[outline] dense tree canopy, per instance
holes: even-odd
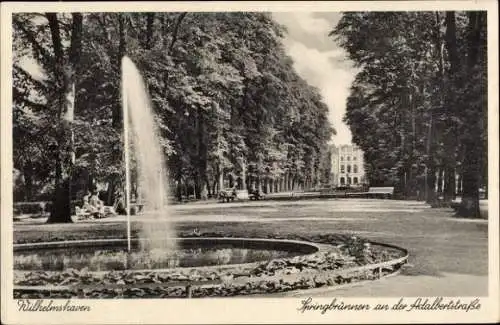
[[[125,54],[134,61],[143,75],[151,98],[172,183],[177,185],[177,196],[190,187],[199,198],[215,192],[223,186],[236,184],[241,188],[259,186],[268,191],[317,186],[326,173],[327,143],[334,131],[327,119],[328,110],[318,90],[311,86],[295,72],[291,58],[286,55],[282,42],[285,30],[266,13],[143,13],[17,14],[13,16],[14,61],[13,78],[14,167],[23,175],[24,183],[17,199],[32,200],[57,193],[58,188],[88,189],[98,183],[108,184],[108,204],[112,203],[116,190],[121,188],[122,162],[122,117],[120,102],[121,59]],[[38,75],[26,66],[30,60],[37,63],[41,71]],[[73,189],[68,196],[78,197],[79,193]],[[64,217],[51,218],[61,221]]]
[[[367,173],[371,184],[391,184],[396,186],[400,193],[407,196],[426,194],[426,199],[433,204],[436,198],[434,190],[436,183],[445,200],[453,200],[456,187],[462,192],[463,214],[478,215],[478,188],[487,183],[487,137],[486,12],[350,12],[344,14],[332,34],[360,69],[351,88],[345,119],[353,134],[353,141],[364,150]],[[455,185],[456,175],[462,187]]]

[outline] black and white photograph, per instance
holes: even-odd
[[[2,307],[2,323],[50,323],[153,323],[153,315],[133,309],[153,302],[157,323],[299,322],[354,322],[371,314],[369,321],[415,318],[433,322],[482,320],[499,321],[498,297],[498,9],[495,1],[432,2],[416,1],[408,8],[394,2],[350,3],[262,2],[249,6],[228,2],[207,3],[159,3],[87,3],[2,6],[2,68],[2,297],[10,302]],[[205,317],[193,315],[199,303]]]

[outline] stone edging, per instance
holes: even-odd
[[[226,286],[239,287],[246,286],[264,288],[271,283],[285,283],[298,284],[299,288],[285,291],[295,291],[299,289],[306,289],[324,287],[333,288],[337,286],[366,280],[373,281],[398,272],[399,268],[408,261],[408,250],[392,245],[383,243],[369,242],[372,246],[386,247],[401,252],[401,257],[382,262],[354,267],[340,268],[336,270],[306,271],[292,274],[264,275],[237,278],[226,280],[217,279],[206,281],[172,281],[156,283],[136,283],[122,284],[112,283],[104,285],[106,290],[118,289],[122,291],[138,289],[165,290],[181,288],[187,297],[192,297],[193,290],[213,289],[217,288],[223,290]],[[83,291],[89,291],[103,289],[103,284],[78,284],[63,286],[32,286],[14,285],[14,291],[23,292],[58,292],[62,291],[77,292],[77,296],[83,297]],[[223,266],[215,266],[203,267],[204,270],[228,270],[240,267],[249,268],[263,264],[262,261],[244,264]],[[15,246],[41,246],[46,243],[34,243],[32,244],[19,244]],[[292,240],[287,242],[305,243],[315,245],[322,243]],[[230,238],[234,240],[241,240],[242,238],[222,237],[218,239],[228,240]],[[202,237],[206,239],[217,240],[217,237]],[[245,238],[245,240],[260,240],[257,238]],[[142,271],[125,271],[134,274]],[[155,270],[146,270],[150,273]],[[111,240],[100,240],[109,242]],[[167,269],[173,272],[174,269]],[[185,270],[189,268],[180,268]]]

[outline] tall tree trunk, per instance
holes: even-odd
[[[122,16],[125,14],[119,13],[118,16],[118,24],[119,44],[117,56],[115,60],[115,68],[118,73],[121,69],[121,61],[123,57],[126,53],[126,32],[125,17]],[[116,130],[120,130],[122,127],[123,119],[122,112],[122,108],[120,103],[116,103],[113,107],[112,116],[112,125]],[[123,153],[119,152],[119,156],[121,157]]]
[[[444,202],[448,202],[454,199],[454,172],[456,164],[457,134],[457,124],[451,119],[448,118],[444,136],[445,153],[444,160],[445,185],[443,191]],[[445,41],[450,63],[450,67],[447,80],[449,80],[459,88],[461,87],[461,79],[458,75],[460,72],[460,59],[458,53],[456,30],[455,13],[452,11],[448,11],[445,18],[446,24],[446,36]],[[444,110],[443,112],[444,116],[456,116],[457,112],[455,100],[456,100],[455,92],[447,91],[445,97]],[[447,89],[453,89],[451,86]]]
[[[441,196],[443,192],[443,180],[444,172],[443,168],[439,168],[438,170],[437,183],[437,191],[439,196]]]
[[[182,201],[183,193],[183,187],[182,178],[179,172],[177,175],[176,182],[177,186],[176,191],[177,200],[180,202]]]
[[[426,203],[432,205],[430,206],[435,206],[436,202],[436,194],[435,190],[436,186],[436,173],[434,159],[433,137],[434,131],[434,126],[433,111],[431,113],[428,130],[427,139],[426,149],[428,156],[426,163],[425,178],[425,199]]]
[[[72,128],[75,100],[75,80],[81,51],[82,25],[83,18],[81,13],[73,13],[72,31],[68,64],[65,64],[64,51],[62,45],[59,26],[59,22],[56,13],[46,13],[49,23],[56,62],[55,69],[59,94],[58,103],[58,143],[56,163],[56,175],[55,190],[51,214],[47,222],[50,223],[65,223],[72,222],[71,215],[71,189],[72,171],[75,157],[74,148],[74,137]]]
[[[174,48],[174,46],[178,38],[179,34],[180,27],[183,20],[186,17],[187,13],[188,12],[182,12],[184,13],[180,13],[177,19],[172,36],[172,39],[169,46],[168,50],[168,54],[171,56]]]
[[[120,149],[113,151],[113,159],[116,161],[123,161],[124,150],[123,127],[123,109],[122,104],[119,100],[112,108],[112,124],[113,128],[121,133],[122,145],[117,147]],[[127,51],[127,45],[126,41],[127,33],[125,13],[118,13],[118,24],[119,44],[117,56],[115,59],[115,68],[119,75],[121,75],[121,62]],[[115,187],[117,182],[112,183],[114,186],[111,193],[111,197],[108,196],[109,200],[108,204],[115,204],[116,196],[117,192],[124,193],[123,194],[123,199],[125,200],[125,179],[119,183],[120,187],[117,191]],[[120,93],[118,98],[122,98],[123,94]],[[125,168],[124,164],[121,164],[122,168]],[[123,172],[125,174],[124,169]]]
[[[445,172],[444,193],[444,201],[446,202],[450,202],[455,199],[455,170],[450,166],[448,166]]]
[[[212,192],[209,180],[207,178],[205,184],[206,184],[207,192],[208,197],[212,197]]]
[[[199,108],[197,113],[198,117],[198,173],[197,186],[198,188],[196,198],[205,200],[207,197],[207,191],[206,184],[207,176],[206,178],[207,162],[207,151],[205,125],[204,112]]]
[[[185,185],[183,181],[183,173],[180,155],[176,154],[178,155],[174,155],[171,157],[170,166],[170,171],[172,171],[172,175],[175,181],[176,187],[176,197],[179,202],[183,201],[182,200],[184,188]]]
[[[462,196],[462,174],[460,173],[458,174],[457,183],[457,189],[456,191],[459,196]]]
[[[436,194],[436,172],[435,168],[432,165],[428,167],[426,175],[426,203],[430,204],[431,206],[435,206],[437,201]]]
[[[479,190],[481,174],[481,167],[482,163],[481,158],[484,154],[483,143],[481,136],[482,131],[481,126],[483,111],[481,96],[485,96],[486,89],[482,85],[480,93],[462,94],[466,99],[469,106],[465,109],[473,110],[473,114],[469,114],[467,121],[468,133],[464,140],[465,155],[463,164],[462,185],[463,186],[462,201],[457,213],[459,216],[472,217],[480,217],[479,204]],[[468,53],[467,58],[467,63],[468,75],[473,76],[476,65],[478,65],[481,29],[485,28],[486,20],[486,13],[471,11],[467,13],[469,20],[467,34],[467,49]],[[485,55],[485,53],[480,54]]]
[[[153,45],[152,43],[153,39],[153,26],[155,14],[154,12],[150,12],[146,14],[147,25],[146,34],[146,47],[147,49],[151,49]]]
[[[479,160],[478,156],[480,153],[477,149],[477,143],[472,139],[469,140],[464,140],[465,147],[469,149],[467,155],[465,155],[464,164],[464,171],[462,177],[462,197],[461,204],[458,210],[458,215],[466,217],[480,217],[479,204]]]
[[[120,174],[116,173],[114,173],[108,176],[108,184],[107,197],[105,201],[106,202],[105,204],[109,206],[113,206],[116,202],[118,192],[122,192],[121,188],[120,190],[121,184],[121,179]],[[88,190],[89,188],[85,189]]]
[[[408,96],[408,102],[410,110],[411,128],[411,148],[409,156],[408,173],[408,183],[406,197],[409,198],[413,197],[415,194],[415,174],[413,171],[413,163],[415,160],[415,156],[414,154],[416,150],[416,127],[415,106],[415,102],[414,98],[413,93],[416,90],[412,87]]]
[[[223,171],[219,164],[218,171],[218,176],[217,187],[217,191],[219,192],[223,189],[224,179]]]
[[[169,48],[168,47],[168,38],[167,38],[169,26],[168,22],[168,18],[167,20],[166,17],[165,13],[160,13],[159,16],[161,34],[162,47],[165,49]]]
[[[426,202],[432,206],[436,206],[436,167],[434,163],[436,147],[435,140],[437,132],[437,128],[438,124],[435,119],[436,113],[435,111],[431,106],[429,114],[429,123],[427,133],[427,137],[426,150],[427,156],[425,176],[425,192],[426,190],[425,198]],[[437,76],[440,81],[441,93],[444,92],[444,66],[443,49],[441,33],[441,21],[440,12],[435,12],[435,37],[437,61],[439,69],[438,68]],[[441,97],[439,101],[439,106],[444,105]]]
[[[216,199],[218,192],[219,194],[218,183],[216,180],[214,183],[213,181],[212,190],[212,197]]]
[[[243,190],[246,190],[247,188],[246,177],[247,173],[246,168],[247,170],[246,161],[243,159],[242,158],[241,164],[242,170],[241,175],[241,185]]]
[[[140,199],[139,198],[140,193],[139,184],[140,183],[139,178],[139,174],[137,170],[132,174],[131,186],[132,185],[131,191],[132,191],[131,195],[136,201],[137,203]]]
[[[256,185],[259,190],[262,191],[261,173],[262,167],[262,161],[261,157],[258,157],[257,160],[256,181]]]
[[[31,162],[27,162],[24,167],[23,169],[24,183],[25,187],[24,192],[24,200],[30,202],[28,201],[32,201],[33,197],[33,167]]]
[[[311,189],[314,185],[315,171],[314,172],[315,156],[313,152],[309,174],[309,184],[307,185],[307,189]]]

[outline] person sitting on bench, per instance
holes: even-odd
[[[100,218],[104,216],[104,205],[102,201],[98,198],[97,193],[95,190],[90,197],[89,197],[87,202],[85,202],[85,198],[84,197],[84,202],[83,209],[84,209],[92,215],[97,218]]]

